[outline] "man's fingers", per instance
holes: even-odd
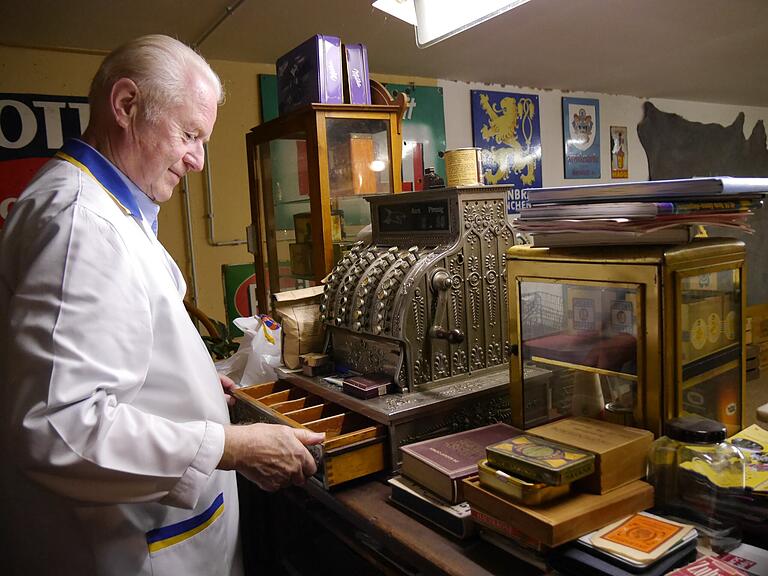
[[[325,433],[320,433],[314,432],[304,429],[296,428],[292,429],[296,437],[302,444],[306,446],[315,445],[322,443],[325,439]]]
[[[305,454],[302,456],[301,465],[303,475],[307,477],[313,475],[317,470],[317,465],[314,459],[310,453],[305,450]]]

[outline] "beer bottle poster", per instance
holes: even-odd
[[[565,179],[588,179],[601,177],[600,160],[600,137],[599,100],[593,99],[562,97],[563,121],[564,157]]]
[[[86,97],[7,93],[1,93],[0,98],[0,230],[4,226],[5,220],[17,198],[40,167],[59,150],[67,138],[79,137],[85,129],[89,120],[89,108]]]
[[[610,126],[610,133],[611,155],[611,178],[616,179],[624,179],[628,178],[628,158],[627,135],[627,128],[622,126]]]

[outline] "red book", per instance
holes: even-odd
[[[477,473],[477,462],[485,458],[485,450],[487,446],[521,434],[520,430],[504,423],[497,423],[491,425],[444,436],[407,445],[400,447],[402,459],[401,473],[454,505],[464,500],[461,485],[462,479]]]

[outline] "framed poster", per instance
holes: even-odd
[[[403,146],[402,163],[402,177],[403,191],[420,190],[425,188],[423,180],[424,170],[431,167],[445,180],[446,176],[445,172],[444,161],[438,154],[446,149],[444,108],[442,88],[404,84],[384,83],[385,86],[394,97],[401,91],[408,96],[408,106],[403,114],[402,129]]]
[[[624,178],[628,178],[628,156],[627,133],[627,128],[622,126],[610,126],[610,133],[611,159],[611,178],[617,179]]]
[[[89,107],[86,97],[9,93],[1,93],[0,98],[0,230],[13,204],[39,168],[61,148],[65,139],[80,136],[87,126],[89,119]]]
[[[470,92],[472,121],[473,145],[482,149],[482,166],[484,183],[489,185],[500,184],[511,184],[514,189],[508,192],[507,205],[508,215],[518,214],[521,208],[529,206],[527,195],[524,189],[542,186],[541,165],[541,138],[539,118],[539,100],[538,95],[476,90]]]
[[[589,178],[600,178],[600,137],[599,100],[591,99],[562,97],[565,179]]]

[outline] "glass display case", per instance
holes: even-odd
[[[648,429],[659,435],[666,419],[694,413],[721,421],[732,435],[741,428],[745,377],[744,308],[744,244],[737,240],[707,239],[680,246],[620,246],[608,248],[572,248],[552,249],[515,246],[507,251],[510,327],[510,381],[513,425],[528,428],[569,415],[583,415]],[[523,369],[534,366],[551,371],[547,380],[525,378]]]
[[[370,222],[369,206],[362,196],[397,193],[401,191],[401,156],[400,107],[392,105],[361,106],[312,104],[291,114],[279,117],[254,128],[246,135],[252,220],[249,230],[249,250],[254,253],[256,268],[256,294],[259,311],[268,311],[270,293],[314,285],[322,279],[355,241],[357,233]]]

